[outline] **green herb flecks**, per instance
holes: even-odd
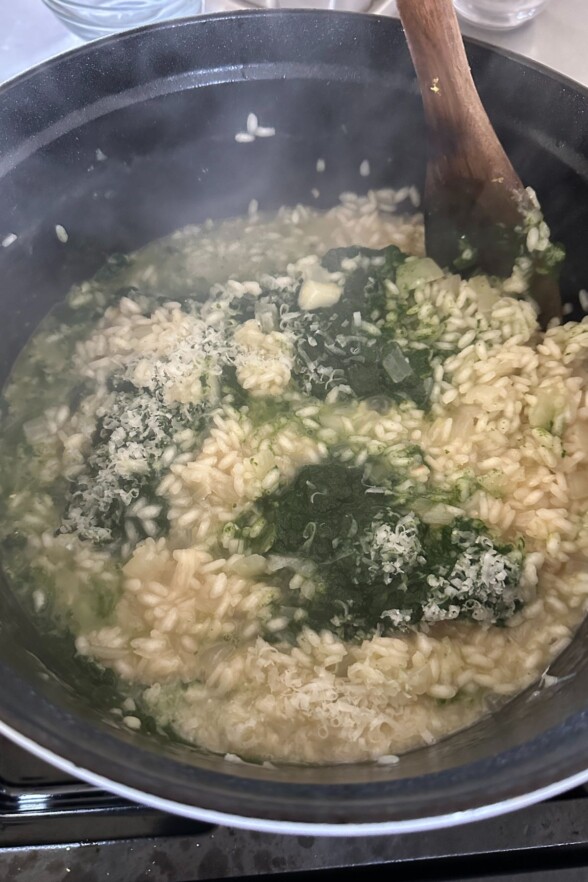
[[[327,253],[321,264],[329,273],[343,273],[345,277],[341,299],[335,306],[306,313],[301,320],[302,327],[297,335],[294,375],[304,391],[322,399],[341,394],[362,399],[385,395],[391,401],[413,400],[420,408],[426,407],[432,384],[431,351],[425,348],[413,349],[409,346],[400,346],[396,339],[396,328],[388,321],[390,293],[385,284],[394,281],[407,257],[393,245],[380,251],[358,248],[336,249]]]

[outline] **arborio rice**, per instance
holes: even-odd
[[[509,280],[450,277],[423,256],[422,217],[401,215],[398,205],[417,196],[410,189],[344,196],[339,207],[322,214],[304,207],[182,230],[134,255],[113,258],[95,279],[71,291],[67,304],[46,321],[22,354],[7,388],[1,463],[3,554],[15,584],[30,592],[34,609],[73,634],[78,653],[117,673],[129,697],[120,710],[130,728],[149,717],[200,747],[249,759],[325,763],[385,759],[471,723],[499,698],[511,697],[537,679],[570,640],[587,606],[588,399],[585,388],[588,324],[567,323],[540,334],[533,306],[524,299],[525,264],[518,264]],[[378,254],[352,249],[320,260],[331,248],[383,249],[392,244],[418,259],[407,262],[392,248]],[[542,248],[547,234],[537,214],[529,245]]]

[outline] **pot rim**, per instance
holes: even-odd
[[[142,804],[151,809],[214,825],[222,825],[241,829],[273,834],[326,836],[332,837],[373,836],[378,835],[416,833],[449,828],[477,821],[488,820],[507,813],[523,809],[539,802],[556,797],[565,792],[588,782],[588,769],[535,790],[471,809],[401,821],[390,821],[359,823],[344,822],[340,823],[308,822],[281,820],[232,814],[185,804],[149,793],[113,780],[76,764],[27,737],[0,720],[0,733],[18,746],[58,769],[91,785],[109,792],[129,801]]]
[[[58,52],[47,59],[19,73],[0,83],[0,96],[8,89],[68,58],[86,54],[90,50],[100,49],[110,43],[144,33],[167,30],[212,21],[228,20],[251,17],[268,18],[278,17],[283,18],[293,17],[308,18],[316,17],[331,18],[335,17],[357,20],[373,20],[385,23],[395,22],[401,27],[399,16],[380,13],[356,12],[341,10],[298,8],[285,8],[281,9],[248,7],[243,9],[237,9],[199,15],[180,17],[132,28],[88,41],[78,46]],[[482,48],[496,55],[504,57],[526,67],[534,70],[588,97],[588,86],[574,80],[565,74],[543,63],[507,48],[493,45],[489,40],[463,35],[466,48],[470,45]]]

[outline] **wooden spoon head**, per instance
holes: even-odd
[[[441,265],[465,272],[477,268],[494,275],[507,276],[511,273],[514,262],[520,251],[520,233],[515,232],[524,219],[521,211],[522,199],[519,191],[506,189],[502,180],[476,180],[472,177],[464,178],[443,176],[441,180],[436,176],[437,164],[429,162],[425,192],[425,216],[427,253]]]

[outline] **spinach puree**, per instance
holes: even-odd
[[[306,624],[316,630],[329,629],[345,640],[362,640],[377,633],[385,635],[424,624],[463,618],[501,625],[521,607],[520,580],[524,555],[522,547],[496,541],[482,522],[461,516],[439,527],[430,524],[410,509],[392,487],[373,484],[367,470],[332,462],[303,467],[291,484],[258,501],[253,510],[236,525],[252,551],[269,554],[277,570],[269,579],[282,587],[282,598],[276,613],[289,620],[281,636],[291,637]],[[293,608],[303,609],[304,615],[291,616]]]

